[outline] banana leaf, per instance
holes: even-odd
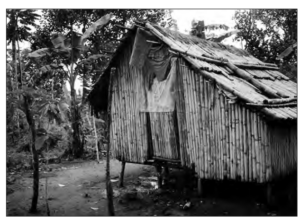
[[[42,72],[43,73],[53,70],[52,69],[50,65],[46,65],[40,68],[40,69]]]
[[[86,64],[91,63],[96,60],[100,58],[105,57],[105,58],[109,57],[108,55],[100,54],[94,54],[96,55],[92,55],[87,58],[82,60],[80,63]]]
[[[55,34],[53,35],[52,35],[51,39],[52,45],[53,43],[54,48],[60,49],[61,48],[66,48],[65,41],[66,38],[65,37],[63,34]]]
[[[50,49],[48,48],[44,48],[34,51],[33,52],[28,54],[28,57],[33,58],[38,58],[48,55],[50,55]]]
[[[82,36],[81,38],[82,42],[87,38],[96,30],[101,28],[106,24],[109,22],[112,17],[112,14],[108,14],[102,17],[90,26],[85,32]]]
[[[288,55],[295,50],[293,49],[297,47],[297,42],[295,43],[294,44],[290,46],[286,49],[279,55],[277,59],[283,59],[283,58],[288,56]]]

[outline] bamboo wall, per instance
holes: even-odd
[[[144,163],[148,156],[148,151],[149,141],[147,132],[146,113],[140,113],[137,105],[137,101],[140,95],[142,83],[142,73],[129,67],[129,61],[131,54],[131,49],[132,45],[129,43],[128,45],[119,56],[118,62],[116,66],[116,71],[112,80],[112,103],[111,107],[112,119],[110,130],[110,140],[111,140],[113,156],[118,159],[138,163]]]
[[[282,125],[270,124],[269,129],[269,135],[270,145],[272,146],[272,150],[270,153],[271,161],[271,165],[273,172],[273,176],[279,177],[288,174],[297,169],[297,124],[291,125]]]
[[[167,112],[150,112],[151,135],[152,141],[153,151],[153,155],[154,157],[167,159],[176,160],[180,159],[179,154],[178,142],[177,137],[176,131],[175,120],[176,115],[172,112],[171,113]],[[148,156],[151,157],[151,155]]]
[[[217,86],[199,74],[192,71],[182,59],[178,59],[176,109],[175,113],[147,113],[139,111],[138,100],[145,97],[144,90],[143,71],[128,67],[132,44],[129,43],[119,56],[112,82],[112,119],[110,133],[113,154],[115,158],[129,162],[142,163],[154,156],[175,159],[180,158],[182,166],[190,166],[194,163],[198,174],[201,178],[212,179],[237,179],[244,181],[264,182],[286,173],[295,168],[297,159],[296,146],[297,138],[296,127],[271,126],[257,113],[253,112],[239,104],[231,103]]]
[[[146,92],[143,86],[147,86],[147,77],[143,77],[148,71],[144,68],[140,70],[134,67],[129,67],[129,62],[131,54],[132,42],[129,42],[119,55],[118,63],[116,65],[116,71],[112,80],[112,119],[110,131],[110,140],[111,138],[113,157],[130,162],[143,163],[148,159],[152,159],[153,155],[155,158],[177,160],[180,158],[179,154],[178,132],[175,128],[176,120],[176,115],[172,112],[141,112],[139,106],[139,102],[146,99]]]
[[[267,121],[259,114],[251,111],[240,104],[232,103],[226,97],[217,87],[215,83],[209,81],[199,74],[191,70],[181,58],[178,64],[178,95],[177,106],[178,122],[180,134],[180,146],[182,153],[182,164],[190,165],[191,163],[195,163],[196,171],[201,178],[212,179],[222,179],[226,177],[229,179],[237,179],[243,181],[265,182],[274,178],[281,174],[285,174],[296,167],[297,155],[296,151],[297,143],[296,127],[292,128],[268,125]]]

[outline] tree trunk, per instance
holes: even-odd
[[[31,132],[32,136],[31,150],[33,158],[33,193],[32,202],[30,210],[30,212],[35,213],[37,210],[37,206],[39,190],[39,167],[38,156],[37,152],[35,148],[35,141],[36,137],[35,130],[35,124],[29,105],[29,96],[25,95],[24,96],[24,104],[27,121],[30,127]]]
[[[115,215],[113,201],[113,191],[110,178],[110,144],[111,146],[110,137],[110,131],[111,113],[111,91],[112,79],[112,75],[110,75],[109,86],[108,102],[107,119],[106,121],[107,125],[107,142],[108,140],[107,147],[107,155],[106,174],[106,186],[107,196],[108,208],[108,212],[109,216],[113,216]]]
[[[14,70],[14,76],[15,90],[18,90],[18,77],[17,64],[16,59],[17,61],[16,50],[16,36],[14,35],[12,39],[12,55]],[[18,115],[17,124],[17,135],[19,139],[20,136],[20,130],[19,117]],[[11,19],[15,20],[15,15],[12,15]],[[18,98],[19,100],[19,97]]]
[[[20,76],[20,87],[22,90],[22,83],[23,85],[22,79],[23,75],[22,66],[20,52],[20,48],[18,40],[17,39],[18,53],[19,66]]]
[[[76,94],[75,87],[74,89],[76,79],[76,75],[74,71],[74,59],[73,48],[71,51],[71,64],[70,79],[71,99],[71,111],[72,127],[73,131],[72,140],[72,147],[73,155],[76,159],[77,158],[81,157],[83,153],[83,147],[84,141],[82,141],[80,136],[81,134],[81,126],[80,121],[81,123],[81,117],[79,109],[77,105],[76,104]],[[75,45],[73,43],[73,25],[71,22],[71,41],[72,39],[71,45]]]
[[[14,68],[14,72],[15,86],[15,90],[18,90],[18,79],[17,64],[16,59],[17,61],[16,48],[16,40],[17,36],[16,38],[17,31],[15,29],[15,32],[12,38],[12,57]],[[17,24],[16,17],[15,13],[12,13],[11,16],[12,23],[16,24],[15,25],[15,28],[17,28]]]
[[[83,150],[83,143],[81,140],[81,134],[80,136],[81,131],[81,127],[80,122],[81,118],[78,106],[76,104],[76,92],[74,88],[74,84],[72,85],[71,83],[71,109],[72,127],[73,132],[72,135],[72,148],[73,156],[76,158],[78,158],[82,156]]]

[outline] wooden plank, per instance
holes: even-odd
[[[201,148],[200,129],[199,119],[200,115],[200,107],[198,90],[199,76],[200,75],[197,75],[193,72],[192,71],[193,75],[193,96],[195,101],[194,104],[194,122],[195,128],[196,144],[195,148],[196,154],[196,163],[198,167],[197,169],[200,170],[200,162],[201,164],[200,157]]]
[[[146,160],[151,156],[147,153],[151,151],[150,150],[149,148],[153,146],[150,146],[150,141],[153,138],[148,135],[147,118],[147,113],[138,112],[139,116],[141,128],[141,135],[142,135],[141,139],[143,147],[143,154],[144,160]],[[144,76],[145,69],[143,68],[139,71],[134,67],[136,69],[139,81],[138,82],[138,93],[139,99],[145,99],[146,97],[144,86],[145,86],[144,80],[145,80],[143,76]],[[151,127],[151,124],[148,125]]]
[[[218,179],[217,178],[218,171],[217,173],[218,165],[218,159],[217,154],[218,156],[217,147],[217,142],[216,144],[217,138],[216,126],[215,109],[215,85],[213,82],[209,82],[208,84],[210,92],[210,99],[209,97],[210,102],[209,107],[211,119],[210,129],[210,135],[212,143],[212,147],[211,149],[213,161],[213,171],[212,175],[214,179]]]
[[[192,143],[191,122],[189,110],[190,109],[189,104],[190,106],[189,99],[189,95],[187,78],[187,74],[188,74],[185,70],[185,68],[183,68],[183,73],[182,77],[183,81],[184,92],[185,110],[186,123],[187,131],[188,144],[187,145],[187,165],[191,164],[190,163],[190,153],[192,149],[193,144]]]
[[[230,129],[229,110],[229,106],[225,96],[223,95],[222,94],[223,99],[224,109],[225,118],[224,116],[225,122],[225,134],[226,152],[225,162],[226,166],[226,177],[229,178],[230,178],[230,171],[231,173],[230,166]]]
[[[209,115],[208,102],[208,98],[207,83],[205,79],[203,80],[204,102],[204,106],[205,118],[204,116],[205,129],[204,133],[205,133],[206,144],[205,151],[205,160],[206,164],[205,171],[205,178],[210,178],[210,170],[211,162],[210,149],[209,151],[211,144],[210,145],[209,127]]]
[[[200,112],[200,104],[199,91],[200,93],[199,86],[199,82],[200,84],[199,78],[199,74],[195,74],[194,76],[195,78],[195,82],[194,86],[195,90],[194,96],[196,101],[195,104],[195,114],[196,118],[195,122],[197,129],[196,128],[197,142],[197,150],[196,148],[197,154],[197,159],[198,169],[200,173],[200,171],[202,167],[202,138],[200,138],[201,134],[201,126],[202,126],[200,122],[201,113]]]
[[[134,73],[134,77],[136,78],[135,83],[135,95],[134,93],[136,105],[134,112],[135,110],[135,120],[137,135],[137,145],[139,149],[140,155],[140,159],[141,163],[144,163],[147,159],[147,152],[145,158],[145,150],[147,150],[143,143],[144,133],[143,135],[144,130],[141,125],[140,113],[139,112],[140,108],[139,103],[139,85],[143,84],[142,83],[140,79],[140,77],[142,73],[135,71],[137,70],[133,67],[132,69]]]
[[[225,119],[226,121],[225,108],[224,103],[225,99],[223,95],[221,94],[219,94],[220,99],[221,119],[221,138],[222,158],[222,175],[223,179],[226,175],[227,178],[227,173],[228,169],[227,164],[227,144],[226,135],[227,137],[226,128],[226,124]]]
[[[261,182],[261,163],[260,152],[260,148],[258,129],[258,117],[257,113],[255,113],[254,118],[254,128],[255,144],[255,148],[256,164],[256,168],[257,178],[258,182]]]
[[[207,134],[209,142],[208,148],[209,168],[208,173],[209,171],[209,178],[214,178],[213,173],[214,175],[214,171],[213,169],[214,165],[214,161],[213,148],[214,148],[212,128],[212,116],[210,112],[211,100],[210,98],[211,94],[211,87],[209,81],[206,81],[205,83],[206,91],[206,95],[207,101],[206,105],[207,115],[207,123],[208,125],[207,130]]]
[[[136,133],[134,123],[133,109],[134,107],[133,94],[134,90],[133,85],[133,79],[131,74],[129,70],[129,67],[128,62],[126,62],[122,65],[124,65],[124,69],[126,72],[127,77],[127,81],[126,85],[128,93],[128,102],[126,107],[129,108],[129,128],[130,140],[131,138],[130,147],[132,148],[134,161],[137,162],[139,162],[138,156],[139,154],[137,149],[136,138]],[[128,57],[128,54],[125,54],[126,58]]]
[[[190,162],[195,164],[198,162],[197,159],[198,155],[197,154],[197,150],[199,143],[198,144],[197,125],[196,121],[197,119],[196,114],[196,110],[195,103],[196,105],[195,90],[195,82],[194,73],[190,70],[189,69],[189,73],[190,79],[189,77],[190,83],[190,91],[191,97],[190,95],[191,107],[192,124],[193,134],[193,154],[194,154],[193,158],[195,158]]]
[[[230,105],[231,125],[231,178],[234,179],[235,179],[236,175],[236,152],[235,135],[235,108],[234,104],[232,104]]]
[[[203,77],[200,75],[199,74],[200,82],[200,86],[199,84],[200,92],[200,104],[201,110],[200,108],[200,113],[201,119],[200,117],[201,129],[201,137],[200,137],[203,141],[202,140],[203,145],[201,146],[202,148],[202,152],[203,168],[202,166],[203,172],[203,176],[199,176],[203,179],[206,175],[207,165],[207,159],[206,150],[208,146],[206,137],[206,133],[205,131],[207,127],[206,128],[205,117],[206,114],[205,109],[205,100],[204,95],[205,97],[204,81]]]
[[[216,113],[217,107],[216,109],[217,102],[216,98],[217,94],[216,87],[214,83],[212,82],[210,83],[211,87],[211,93],[212,91],[211,102],[212,100],[211,107],[210,107],[213,120],[212,121],[213,140],[214,144],[214,155],[215,159],[214,168],[214,175],[215,179],[219,180],[219,157],[218,152],[219,154],[218,147],[218,133],[217,122]]]
[[[120,123],[121,145],[121,149],[123,149],[124,155],[124,160],[129,161],[130,161],[129,154],[129,150],[127,147],[127,138],[125,135],[124,130],[125,132],[124,112],[123,95],[123,86],[122,73],[118,64],[118,76],[119,94],[119,107],[120,111],[119,113]],[[122,115],[121,113],[122,111]]]
[[[249,181],[249,149],[247,137],[247,130],[246,111],[245,107],[242,107],[242,118],[243,136],[243,148],[244,166],[244,179],[245,181]]]
[[[130,154],[130,161],[132,161],[136,162],[135,157],[136,152],[135,154],[134,148],[132,148],[131,126],[130,119],[130,96],[128,88],[129,79],[128,78],[128,74],[124,67],[124,63],[121,62],[120,68],[123,74],[124,74],[123,81],[123,87],[124,97],[123,95],[124,103],[125,114],[126,120],[125,118],[126,124],[126,132],[128,143],[127,141],[127,146],[129,150]],[[124,59],[123,57],[122,62]]]
[[[235,157],[236,173],[235,178],[236,178],[241,175],[240,158],[240,140],[239,123],[239,116],[238,112],[239,110],[239,106],[236,104],[234,104],[234,110],[235,132]]]
[[[262,181],[265,182],[266,182],[266,177],[267,169],[266,162],[267,158],[265,157],[267,157],[266,152],[266,147],[267,143],[266,145],[265,130],[265,124],[264,126],[265,122],[264,120],[261,116],[260,119],[260,126],[261,124],[260,129],[261,138],[262,158]]]
[[[188,108],[185,110],[188,110],[187,113],[189,117],[190,126],[189,127],[190,131],[191,143],[189,154],[190,154],[190,163],[196,162],[195,161],[195,147],[196,143],[195,138],[195,129],[194,125],[195,119],[194,120],[193,102],[194,104],[195,100],[193,100],[193,91],[192,84],[191,75],[190,71],[186,68],[185,67],[187,74],[187,92],[188,104]],[[188,164],[189,167],[192,164]]]
[[[217,88],[215,88],[216,94],[216,109],[216,117],[217,135],[218,136],[217,140],[218,158],[218,179],[223,179],[223,155],[222,146],[223,142],[222,137],[222,122],[223,118],[221,113],[220,96],[219,92]]]
[[[253,180],[256,181],[258,180],[257,170],[257,166],[256,149],[257,141],[254,139],[256,139],[255,134],[256,121],[255,118],[255,113],[251,112],[250,114],[251,120],[251,135],[252,151],[252,162],[253,176]]]
[[[187,165],[189,162],[188,154],[187,153],[189,147],[188,130],[187,126],[186,109],[186,105],[185,100],[186,96],[184,84],[183,79],[183,75],[186,74],[183,69],[183,66],[179,65],[180,72],[178,76],[179,81],[178,81],[180,84],[179,88],[181,92],[180,95],[181,105],[181,111],[180,115],[181,117],[181,121],[180,126],[182,126],[182,149],[181,147],[184,157],[184,161],[183,165]],[[180,59],[180,64],[182,64],[182,59]]]
[[[201,178],[204,174],[204,170],[203,169],[204,165],[203,150],[203,140],[202,136],[203,126],[201,122],[201,109],[202,111],[200,97],[201,96],[200,91],[200,76],[199,74],[195,74],[196,82],[195,81],[195,86],[196,92],[195,90],[196,104],[196,114],[197,118],[195,122],[198,130],[196,131],[198,136],[198,144],[197,148],[198,156],[198,168],[199,172],[198,173],[200,176]]]
[[[180,72],[181,73],[182,72],[180,67],[179,66],[180,60],[177,60],[177,67],[178,71],[176,71],[176,87],[175,85],[176,91],[176,103],[175,101],[177,117],[178,125],[179,141],[180,155],[181,163],[184,167],[185,163],[185,149],[186,151],[185,140],[186,140],[184,134],[184,124],[183,111],[184,113],[183,106],[183,93],[182,95],[183,90],[182,85],[181,79],[182,81]]]
[[[241,134],[240,139],[241,146],[240,144],[241,154],[241,176],[242,181],[245,181],[245,150],[244,132],[243,119],[243,108],[240,104],[239,107],[239,118],[240,136]]]
[[[113,157],[116,158],[119,153],[118,151],[117,144],[117,140],[116,123],[116,99],[115,101],[116,97],[116,76],[114,76],[114,78],[112,80],[112,94],[111,113],[111,127],[110,132],[111,130],[111,135],[110,139],[112,144],[112,149]],[[98,141],[97,139],[97,141],[96,144]]]
[[[217,180],[218,180],[222,179],[221,174],[222,173],[221,168],[221,163],[220,146],[221,142],[220,133],[220,123],[221,119],[219,113],[220,109],[219,102],[219,95],[215,84],[214,86],[214,103],[213,107],[214,119],[214,125],[215,137],[216,161],[216,174]]]
[[[116,68],[115,74],[114,74],[116,78],[116,90],[114,94],[115,94],[115,99],[116,97],[115,104],[116,111],[115,118],[116,123],[117,141],[118,155],[122,157],[120,158],[125,158],[124,155],[124,151],[121,146],[121,133],[120,129],[121,127],[120,112],[120,104],[119,91],[120,87],[119,80],[119,75],[117,70]]]
[[[135,84],[134,88],[135,106],[134,113],[135,123],[137,134],[137,145],[139,149],[140,157],[140,162],[143,163],[147,160],[144,153],[145,147],[142,140],[144,136],[143,131],[143,129],[141,125],[141,121],[139,112],[140,108],[139,103],[139,85],[143,84],[142,83],[140,79],[142,73],[137,72],[135,67],[133,67],[132,70],[133,74],[134,72]]]
[[[248,154],[248,169],[249,181],[251,181],[253,180],[253,176],[252,159],[252,145],[251,138],[252,140],[251,133],[251,120],[250,113],[249,109],[246,109],[246,126],[247,132],[246,130],[247,138]]]

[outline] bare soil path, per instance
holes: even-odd
[[[116,196],[114,200],[115,210],[117,216],[165,216],[169,215],[178,216],[248,216],[287,215],[283,212],[269,210],[266,206],[250,196],[244,197],[237,195],[235,197],[217,196],[208,192],[209,196],[198,198],[193,195],[187,196],[175,191],[169,190],[157,190],[148,182],[141,182],[142,177],[147,177],[155,175],[153,167],[134,164],[126,164],[124,184],[125,188],[119,190],[117,181],[113,181],[113,186]],[[45,193],[45,178],[48,177],[48,201],[50,208],[51,216],[103,216],[107,215],[105,193],[105,162],[99,164],[94,161],[75,161],[49,165],[53,169],[49,172],[40,171],[40,191],[38,205],[39,212],[34,216],[46,216]],[[14,179],[13,183],[7,185],[7,216],[33,216],[28,212],[31,203],[32,189],[32,176],[31,172],[13,174]],[[121,169],[121,162],[112,159],[111,164],[111,176],[113,180],[117,180],[118,175]],[[191,206],[184,211],[182,207],[191,201]],[[296,215],[296,212],[286,212],[290,215]],[[136,193],[132,198],[132,192]],[[206,189],[210,190],[208,186]]]

